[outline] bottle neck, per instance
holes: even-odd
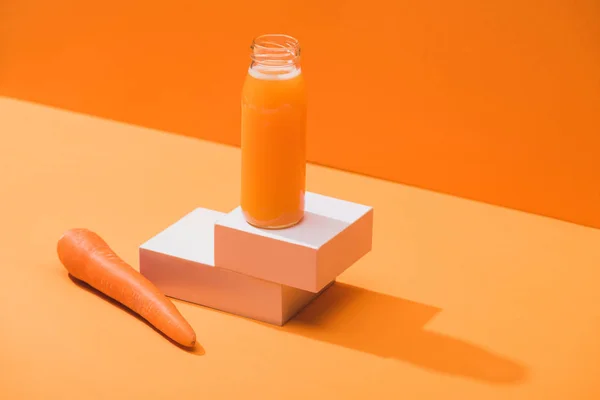
[[[270,76],[277,79],[299,74],[301,69],[300,62],[300,48],[298,40],[290,36],[281,34],[267,34],[256,37],[253,41],[251,48],[251,62],[249,70],[250,74],[260,75],[261,77]]]

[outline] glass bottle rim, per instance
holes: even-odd
[[[267,64],[275,63],[279,64],[283,63],[290,64],[297,63],[301,52],[299,41],[295,37],[285,34],[263,34],[254,38],[251,45],[251,58],[254,63]]]

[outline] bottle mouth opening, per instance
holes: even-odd
[[[253,62],[266,66],[280,66],[293,65],[298,62],[300,55],[300,48],[299,41],[295,38],[291,36],[283,34],[265,34],[254,38],[251,47],[251,58]]]

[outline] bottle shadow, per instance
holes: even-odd
[[[425,329],[425,325],[442,310],[432,306],[378,293],[357,287],[336,282],[284,326],[275,328],[286,332],[337,345],[386,358],[390,358],[409,363],[433,371],[498,384],[514,384],[526,381],[528,373],[526,367],[515,361],[463,340]]]
[[[181,345],[170,338],[151,324],[145,319],[130,309],[84,282],[76,278],[72,275],[68,274],[69,279],[79,287],[111,304],[141,321],[158,333],[175,346],[193,355],[200,356],[205,354],[204,348],[197,342],[193,348],[187,348]]]

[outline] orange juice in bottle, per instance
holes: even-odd
[[[241,135],[242,162],[241,207],[246,220],[250,224],[260,228],[279,229],[293,226],[302,220],[304,213],[305,176],[306,162],[306,121],[307,111],[305,86],[300,64],[300,49],[298,41],[290,36],[273,34],[260,36],[254,39],[251,48],[251,61],[242,91],[242,112]]]

